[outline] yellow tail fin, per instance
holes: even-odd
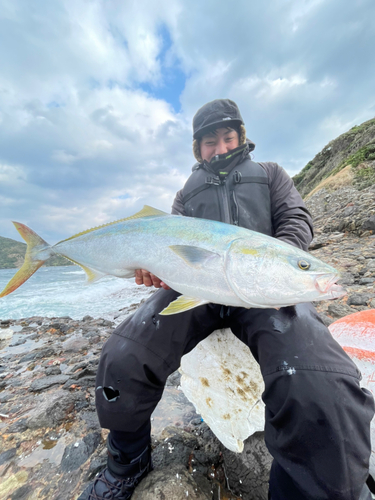
[[[9,282],[1,293],[0,297],[3,297],[11,293],[15,290],[34,274],[53,253],[53,252],[48,244],[32,230],[24,224],[13,222],[19,233],[26,242],[27,244],[27,249],[24,262],[22,266]]]

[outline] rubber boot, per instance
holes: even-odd
[[[107,439],[108,457],[107,466],[83,492],[77,500],[104,500],[111,498],[118,500],[129,500],[138,484],[153,468],[151,456],[151,449],[150,445],[135,459],[129,463],[125,463],[120,452],[112,446],[109,439]]]

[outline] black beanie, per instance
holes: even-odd
[[[232,127],[238,130],[240,125],[244,125],[244,123],[238,107],[234,101],[227,99],[217,99],[206,104],[198,110],[193,119],[193,138],[197,139],[212,130],[221,126],[224,127]]]

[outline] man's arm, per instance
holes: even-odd
[[[186,215],[184,205],[182,201],[182,190],[181,190],[177,192],[177,193],[172,206],[172,211],[170,212],[174,215],[180,215],[184,216]]]
[[[304,203],[292,180],[282,167],[275,163],[260,163],[267,173],[269,178],[269,182],[271,202],[271,209],[273,225],[275,232],[274,237],[278,238],[286,242],[302,249],[306,251],[313,238],[313,224],[311,216]]]

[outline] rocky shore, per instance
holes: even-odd
[[[360,191],[350,186],[343,187],[333,191],[323,189],[307,199],[306,203],[314,219],[315,236],[309,249],[313,255],[330,264],[340,271],[342,278],[340,282],[346,289],[347,295],[340,300],[319,302],[315,304],[327,325],[339,318],[357,311],[375,307],[375,185]]]

